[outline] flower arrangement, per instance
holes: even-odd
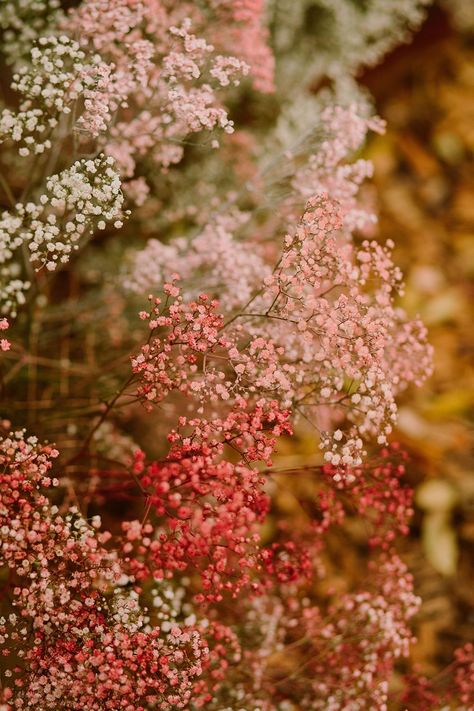
[[[362,94],[341,98],[343,73],[358,50],[363,64],[387,48],[374,34],[375,50],[362,42],[339,56],[335,93],[314,98],[311,122],[304,132],[287,125],[278,83],[289,49],[273,57],[284,32],[278,21],[284,2],[211,0],[85,0],[67,11],[54,1],[17,2],[0,6],[5,66],[12,67],[7,100],[0,114],[2,214],[0,220],[0,329],[9,333],[1,342],[0,514],[2,709],[69,709],[142,711],[160,709],[383,711],[395,702],[419,708],[470,709],[472,704],[472,647],[459,648],[443,690],[417,674],[408,674],[401,694],[390,685],[396,664],[409,658],[412,619],[420,605],[409,570],[396,548],[407,533],[412,513],[412,490],[402,482],[407,459],[392,439],[400,392],[430,377],[432,354],[424,324],[401,308],[402,274],[392,259],[393,241],[379,241],[372,201],[364,183],[372,174],[372,163],[359,155],[369,134],[385,130]],[[366,559],[365,585],[334,589],[326,583],[335,543],[362,525]],[[369,2],[371,22],[396,16],[396,37],[420,18],[422,2],[409,1],[392,10],[391,3]],[[279,455],[303,425],[312,431],[313,459],[304,467],[279,467]],[[252,130],[252,112],[278,106],[281,120],[262,137],[262,126]],[[299,512],[293,519],[279,509],[278,489],[289,487]],[[334,4],[335,18],[346,17],[350,2]],[[286,92],[296,107],[302,97]]]

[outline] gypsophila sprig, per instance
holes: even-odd
[[[46,189],[37,202],[17,203],[14,212],[4,212],[0,220],[0,262],[3,266],[1,274],[3,282],[2,309],[6,312],[14,312],[16,304],[22,305],[24,298],[24,292],[28,287],[28,283],[19,281],[15,278],[19,271],[14,260],[18,261],[17,251],[24,245],[30,262],[38,269],[44,267],[49,271],[55,271],[59,265],[67,263],[74,252],[79,249],[80,241],[88,239],[95,229],[104,230],[109,223],[116,229],[121,228],[127,212],[123,210],[123,198],[120,179],[114,167],[114,159],[101,155],[93,160],[83,160],[75,162],[69,169],[50,177],[46,182]]]
[[[13,76],[11,88],[23,98],[17,113],[5,108],[0,116],[0,139],[8,137],[19,145],[19,154],[24,157],[32,152],[37,154],[51,148],[52,131],[58,126],[60,118],[75,113],[78,117],[71,128],[95,136],[107,129],[113,113],[126,102],[126,96],[136,85],[130,78],[124,79],[113,72],[114,68],[104,62],[98,54],[86,54],[77,42],[64,35],[40,38],[31,51],[31,64],[22,65]]]
[[[58,262],[67,262],[72,251],[78,248],[77,243],[81,237],[89,235],[95,227],[103,231],[110,222],[117,230],[123,226],[123,196],[121,190],[121,182],[112,158],[100,154],[96,159],[78,161],[60,174],[51,176],[46,182],[46,193],[40,196],[38,206],[27,205],[21,208],[32,221],[29,227],[30,239],[26,238],[30,252],[30,261],[40,261],[50,270],[54,270]]]

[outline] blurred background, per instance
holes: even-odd
[[[446,662],[452,645],[474,640],[474,478],[473,473],[474,349],[473,321],[474,309],[474,50],[472,26],[456,27],[453,17],[435,5],[411,43],[394,51],[379,67],[362,75],[362,81],[374,95],[378,111],[388,122],[387,133],[373,142],[370,151],[375,167],[375,181],[379,202],[381,234],[394,240],[397,246],[395,259],[404,271],[407,285],[405,300],[409,312],[419,312],[429,329],[429,336],[435,352],[435,374],[421,390],[412,393],[401,409],[397,437],[411,455],[409,478],[415,489],[416,512],[411,544],[406,553],[424,603],[416,630],[419,641],[413,653],[425,673],[434,673]]]

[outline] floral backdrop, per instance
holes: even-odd
[[[315,0],[82,0],[17,0],[0,2],[2,70],[0,128],[0,492],[1,710],[212,709],[223,711],[471,710],[474,706],[472,585],[473,497],[470,450],[473,391],[472,338],[474,77],[472,69],[473,10],[458,0]]]

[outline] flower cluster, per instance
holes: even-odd
[[[386,709],[389,696],[389,681],[396,659],[406,656],[412,636],[406,623],[418,610],[420,600],[413,594],[413,582],[404,565],[396,555],[379,558],[371,576],[370,590],[349,592],[328,604],[317,604],[297,586],[284,586],[278,596],[273,593],[249,601],[242,624],[250,644],[244,651],[244,661],[252,675],[239,675],[239,669],[230,671],[232,682],[230,693],[231,708],[260,708],[266,711],[276,708],[285,710],[297,703],[300,708],[337,711],[370,707],[377,711]]]
[[[143,318],[150,318],[150,329],[170,328],[166,339],[152,337],[133,361],[134,373],[140,372],[143,385],[137,394],[151,401],[159,401],[173,389],[198,395],[208,402],[229,399],[231,393],[245,396],[257,387],[278,396],[284,408],[292,407],[313,419],[318,429],[323,430],[321,423],[341,420],[345,414],[352,424],[346,434],[339,428],[332,434],[322,435],[321,445],[326,451],[326,459],[335,465],[352,466],[362,463],[363,439],[375,435],[383,445],[396,419],[395,394],[410,382],[420,383],[430,372],[431,351],[426,345],[424,328],[419,322],[409,323],[402,310],[394,306],[392,293],[399,288],[401,274],[391,261],[390,242],[384,249],[375,241],[364,241],[357,252],[337,234],[343,221],[336,204],[323,194],[309,202],[300,225],[286,239],[282,255],[275,269],[264,280],[264,287],[251,300],[252,308],[236,314],[226,328],[222,316],[215,314],[217,303],[203,297],[185,307],[175,282],[165,285],[165,291],[176,301],[160,310],[160,299],[155,302],[154,316],[143,312]],[[368,281],[376,285],[370,294],[365,288]],[[240,346],[245,335],[249,338],[244,349]]]
[[[280,398],[283,408],[292,408],[297,416],[308,417],[318,431],[327,460],[337,466],[358,466],[362,461],[365,440],[374,437],[384,445],[397,417],[396,395],[410,383],[420,384],[431,372],[431,350],[426,341],[426,330],[418,318],[411,322],[395,301],[403,292],[402,276],[390,257],[394,242],[388,241],[385,247],[368,239],[357,245],[351,234],[355,229],[366,230],[374,224],[375,216],[361,204],[357,194],[362,180],[371,173],[372,165],[363,159],[348,164],[347,157],[360,147],[369,129],[380,131],[383,127],[380,120],[362,117],[356,106],[347,108],[329,108],[322,112],[322,125],[326,138],[320,142],[320,151],[311,155],[306,166],[297,170],[291,186],[303,197],[311,193],[298,225],[294,225],[293,208],[286,212],[292,223],[279,253],[257,242],[255,251],[249,251],[236,234],[246,219],[224,212],[192,239],[181,238],[166,246],[155,239],[133,257],[133,266],[126,285],[140,294],[177,271],[184,277],[184,286],[194,296],[193,274],[199,274],[219,296],[222,322],[216,326],[220,336],[215,347],[232,351],[232,391],[245,395],[238,382],[252,377],[256,385]],[[261,365],[263,351],[267,362],[266,371],[257,377],[256,356],[251,351],[261,341],[258,358]],[[199,384],[193,384],[194,391],[210,392],[205,383],[216,376],[211,368]],[[239,345],[247,336],[252,372]],[[221,372],[220,378],[229,384],[229,376]],[[234,362],[237,349],[241,360]],[[229,393],[228,384],[220,393]],[[275,261],[272,269],[269,254]]]
[[[6,338],[2,338],[0,341],[0,350],[5,352],[9,350],[11,346],[11,343]],[[0,321],[0,330],[6,330],[9,328],[9,324],[6,318],[1,318]]]
[[[291,357],[291,388],[285,388],[284,395],[294,407],[312,419],[321,431],[327,430],[325,423],[341,420],[344,415],[352,424],[346,432],[338,427],[332,434],[322,435],[321,445],[326,451],[326,459],[336,465],[360,465],[364,439],[374,435],[380,444],[384,444],[396,418],[395,394],[410,382],[418,383],[430,373],[431,352],[426,343],[426,334],[421,322],[410,323],[402,310],[394,305],[393,297],[399,289],[401,274],[391,261],[391,242],[384,248],[374,241],[364,241],[358,250],[341,238],[339,232],[343,219],[337,204],[324,193],[309,201],[300,224],[286,238],[282,256],[272,274],[264,280],[265,293],[255,298],[250,313],[243,315],[251,334],[258,330],[283,350],[285,360]]]
[[[125,535],[124,554],[132,556],[130,560],[131,569],[139,580],[151,574],[155,581],[170,577],[174,571],[185,571],[192,567],[201,572],[203,593],[198,596],[197,600],[220,601],[225,591],[231,591],[235,598],[243,586],[249,585],[253,569],[259,565],[260,550],[257,523],[262,521],[268,507],[268,500],[262,491],[262,480],[258,473],[244,466],[216,460],[215,456],[182,453],[183,459],[149,465],[140,480],[148,495],[153,514],[151,521],[158,519],[158,524],[133,521],[123,523]]]
[[[332,200],[337,202],[341,215],[344,228],[349,234],[357,230],[361,232],[368,231],[376,221],[376,215],[360,202],[359,192],[361,184],[372,175],[373,167],[371,161],[360,158],[351,163],[347,163],[347,157],[357,152],[363,144],[369,130],[379,133],[384,132],[384,123],[378,117],[365,117],[362,107],[353,104],[346,108],[339,106],[328,106],[321,113],[320,119],[321,129],[326,136],[319,144],[317,152],[311,154],[305,166],[297,171],[292,181],[293,187],[307,199],[319,194],[328,194]]]
[[[331,465],[322,466],[323,484],[317,491],[320,520],[316,522],[316,531],[319,536],[325,534],[331,526],[341,526],[345,518],[355,511],[365,519],[369,532],[368,542],[371,547],[387,550],[391,547],[398,536],[408,535],[410,520],[413,514],[413,492],[402,480],[405,473],[405,465],[406,455],[398,449],[397,444],[392,444],[390,448],[382,449],[378,460],[374,460],[358,469],[342,472]]]
[[[83,105],[82,114],[77,120],[76,128],[96,136],[107,127],[113,113],[125,100],[130,87],[113,72],[113,68],[103,62],[99,55],[86,55],[78,43],[65,35],[40,38],[31,51],[31,65],[23,64],[13,76],[11,88],[22,97],[18,113],[5,108],[0,117],[0,139],[9,138],[19,146],[19,154],[24,157],[31,153],[40,154],[51,148],[54,129],[58,128],[60,117],[77,114],[77,102],[82,99]]]
[[[100,531],[100,517],[94,516],[89,523],[74,506],[63,516],[40,490],[59,484],[50,475],[52,463],[59,453],[53,447],[40,445],[34,437],[25,438],[24,432],[15,432],[0,442],[1,481],[0,526],[1,532],[0,565],[8,567],[17,580],[13,590],[13,613],[0,620],[0,640],[5,658],[13,658],[6,675],[9,684],[3,691],[3,698],[13,709],[56,709],[62,698],[67,697],[70,709],[88,708],[97,710],[139,707],[145,703],[156,703],[160,709],[183,708],[194,694],[194,687],[206,666],[218,653],[209,656],[209,648],[195,624],[180,627],[161,605],[160,625],[152,627],[146,610],[140,609],[139,595],[125,587],[129,581],[115,553],[105,547],[112,534]]]
[[[198,273],[206,288],[206,292],[218,296],[221,309],[225,312],[229,312],[248,301],[261,284],[262,278],[269,275],[271,269],[258,252],[249,251],[244,242],[234,239],[234,232],[244,226],[249,219],[248,214],[235,212],[216,216],[215,222],[207,223],[199,234],[191,239],[184,237],[175,238],[170,244],[164,244],[156,239],[150,239],[144,249],[133,255],[131,269],[124,282],[124,286],[137,294],[154,293],[166,282],[170,279],[173,273],[178,273],[183,281],[184,295],[191,297],[195,295],[198,285],[193,285],[193,280]]]
[[[337,710],[342,708],[359,707],[366,701],[376,709],[385,709],[388,698],[388,681],[396,658],[408,656],[409,645],[414,639],[407,623],[419,609],[420,599],[413,594],[413,581],[404,564],[395,556],[377,561],[377,567],[372,570],[377,593],[360,592],[346,595],[328,610],[337,620],[334,625],[330,624],[321,631],[323,637],[331,637],[336,641],[323,666],[316,658],[315,663],[318,676],[313,684],[318,699],[325,699],[326,707],[320,702],[315,708]],[[364,639],[358,640],[359,629],[364,629]],[[354,669],[360,672],[354,676]]]
[[[110,122],[110,112],[106,105],[101,109],[102,94],[127,96],[127,103],[133,102],[136,108],[133,118],[120,116],[110,128],[110,135],[103,143],[104,150],[115,158],[124,176],[133,178],[137,160],[146,156],[165,169],[181,160],[184,151],[182,144],[188,134],[220,128],[229,133],[233,132],[233,124],[218,98],[217,91],[230,85],[238,85],[242,76],[248,74],[249,66],[241,59],[217,52],[213,44],[191,32],[192,20],[176,13],[178,24],[174,22],[175,13],[160,3],[129,3],[124,0],[108,3],[98,0],[87,0],[67,19],[66,28],[80,33],[82,47],[98,51],[107,63],[92,97],[86,96],[86,124],[96,116],[104,114],[104,126]],[[158,39],[152,44],[148,38],[153,34]]]
[[[130,3],[125,0],[115,0],[107,2],[100,0],[86,0],[71,14],[71,25],[80,26],[82,43],[91,42],[100,53],[115,46],[115,54],[119,53],[118,44],[128,42],[143,32],[158,38],[160,47],[164,49],[167,45],[166,33],[170,27],[176,26],[183,17],[192,17],[219,52],[225,52],[227,56],[219,55],[220,61],[226,65],[235,67],[243,62],[248,65],[256,88],[261,91],[269,92],[273,90],[274,57],[268,45],[269,34],[264,22],[264,3],[260,0],[239,0],[231,2],[227,0],[207,0],[203,3],[201,12],[189,1],[183,2],[178,11],[171,3],[159,1],[145,3],[141,2]],[[201,42],[200,47],[209,46],[209,42]],[[227,77],[223,85],[229,84]]]
[[[6,201],[0,220],[0,311],[0,331],[12,328],[12,339],[0,338],[0,351],[15,363],[0,375],[2,396],[15,387],[13,411],[0,420],[0,565],[4,573],[0,641],[5,677],[0,693],[0,709],[169,710],[173,709],[387,711],[391,675],[413,639],[409,623],[420,605],[409,572],[396,553],[396,538],[408,534],[413,492],[403,484],[404,461],[388,443],[396,419],[398,393],[430,375],[431,357],[424,326],[401,309],[402,277],[392,258],[393,243],[380,244],[374,237],[376,218],[362,187],[373,165],[358,155],[369,131],[383,132],[383,121],[370,115],[362,101],[317,107],[316,126],[298,130],[294,143],[265,161],[265,147],[278,142],[278,126],[267,139],[254,129],[254,112],[284,113],[279,97],[255,97],[275,90],[274,59],[268,40],[282,47],[282,15],[288,37],[297,29],[299,12],[339,18],[345,28],[349,17],[370,20],[362,36],[349,40],[325,73],[340,91],[347,61],[368,62],[392,42],[384,33],[392,17],[397,35],[409,20],[418,21],[424,0],[405,0],[389,12],[370,2],[359,8],[346,0],[291,3],[280,0],[83,0],[64,12],[55,0],[15,0],[0,11],[6,58],[12,66],[11,100],[0,112],[1,192]],[[274,469],[274,460],[287,454],[291,436],[304,422],[314,434],[314,464]],[[334,547],[353,539],[366,561],[349,581],[326,573],[346,558],[333,559]],[[452,677],[457,691],[445,701],[470,706],[471,648],[458,651]],[[131,292],[148,302],[137,322]],[[430,686],[421,679],[406,692],[415,698]],[[379,457],[368,454],[371,439],[383,447]],[[20,429],[22,413],[36,438]],[[235,131],[239,116],[244,116],[245,132]],[[87,244],[80,261],[72,256]]]
[[[197,301],[184,302],[177,284],[178,275],[173,275],[173,281],[164,285],[165,301],[151,297],[152,311],[140,313],[141,318],[149,322],[150,336],[138,355],[132,358],[132,370],[140,379],[137,395],[150,410],[150,403],[159,403],[174,390],[192,397],[197,401],[197,412],[201,414],[205,405],[215,409],[219,401],[231,410],[234,403],[241,409],[240,401],[247,399],[253,401],[258,393],[271,395],[288,387],[287,366],[277,367],[279,353],[271,341],[258,336],[247,342],[239,326],[228,332],[225,328],[223,317],[217,310],[219,303],[202,293]]]
[[[216,14],[216,27],[213,42],[229,47],[233,53],[242,58],[249,66],[255,88],[262,92],[269,93],[274,91],[274,57],[268,45],[269,33],[264,21],[265,5],[264,0],[210,0],[209,4]]]
[[[39,268],[43,267],[52,272],[61,264],[67,263],[75,249],[79,249],[81,239],[87,238],[95,227],[102,231],[111,222],[117,230],[122,226],[124,216],[121,183],[112,158],[100,155],[93,160],[76,161],[70,168],[48,178],[46,182],[46,189],[37,202],[17,203],[13,212],[4,212],[0,219],[0,258],[2,282],[2,310],[9,312],[15,312],[15,299],[21,305],[28,284],[17,280],[18,267],[15,252],[24,245],[27,251],[29,261]]]

